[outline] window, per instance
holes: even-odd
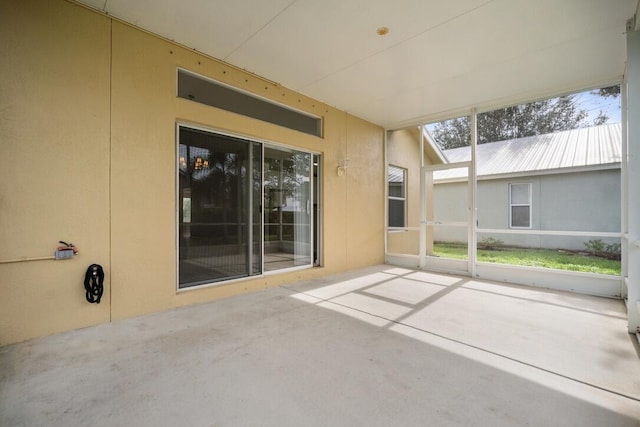
[[[510,210],[509,214],[510,222],[510,228],[531,228],[531,183],[511,183],[509,186],[509,196]]]
[[[322,137],[322,130],[323,124],[321,118],[290,108],[223,84],[178,68],[178,97],[233,112],[319,137]]]
[[[317,227],[317,184],[319,157],[310,153],[270,145],[235,137],[179,126],[178,139],[178,201],[178,287],[182,289],[227,280],[259,275],[266,271],[297,267],[313,266],[312,258],[318,258]]]
[[[388,223],[389,227],[406,227],[406,169],[401,168],[389,165],[388,170]]]

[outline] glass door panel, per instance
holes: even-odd
[[[279,149],[272,147],[265,147],[264,152],[264,270],[269,271],[300,266],[309,266],[312,262],[312,196],[311,185],[312,181],[311,154],[297,151]]]
[[[254,159],[252,154],[256,152],[256,143],[199,130],[180,127],[179,132],[178,174],[179,246],[179,287],[183,288],[256,274],[260,274],[260,253],[255,250],[255,244],[260,242],[250,226],[255,209],[256,193],[255,182],[261,183],[260,158]]]

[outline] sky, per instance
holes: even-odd
[[[577,103],[579,104],[579,108],[587,111],[589,115],[586,120],[588,123],[592,123],[594,119],[598,116],[600,110],[604,111],[609,115],[609,119],[607,123],[621,123],[621,110],[620,106],[621,104],[620,95],[616,98],[610,98],[612,97],[605,98],[592,94],[590,90],[585,92],[577,93],[575,98]]]

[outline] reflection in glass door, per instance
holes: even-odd
[[[261,177],[261,147],[258,143],[199,130],[179,127],[178,186],[179,259],[178,270],[180,288],[253,275],[261,273],[260,228],[250,226],[257,220],[259,225],[260,217],[258,205],[261,195],[260,187]]]
[[[272,147],[265,147],[264,152],[264,270],[269,271],[300,266],[310,266],[312,262],[312,170],[311,155],[300,151],[279,149]]]

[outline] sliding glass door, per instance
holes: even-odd
[[[318,231],[314,229],[313,212],[313,176],[312,157],[310,153],[276,147],[257,142],[196,129],[178,126],[178,285],[179,289],[261,274],[265,271],[312,265],[313,237]]]

